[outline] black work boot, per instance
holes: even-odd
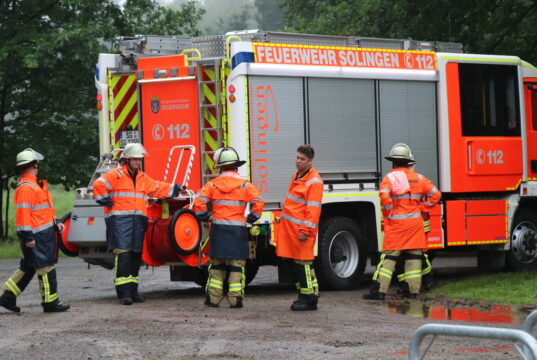
[[[132,286],[131,291],[131,298],[134,303],[141,303],[145,302],[145,298],[138,292],[138,284],[136,283],[132,283],[131,286]]]
[[[20,309],[16,304],[16,297],[11,291],[7,290],[6,289],[4,293],[0,298],[0,306],[1,306],[8,310],[16,313],[20,313]]]
[[[204,305],[210,307],[218,307],[219,305],[220,304],[215,304],[211,302],[210,297],[210,295],[208,294],[206,294],[204,302]]]
[[[131,296],[130,289],[130,284],[125,284],[121,285],[117,285],[116,287],[116,291],[119,303],[122,305],[132,305],[134,301],[133,300]]]
[[[313,295],[302,295],[302,298],[297,301],[297,302],[292,304],[291,306],[291,310],[296,311],[306,311],[317,310],[317,303],[318,299],[317,296]]]
[[[243,308],[243,298],[241,297],[236,297],[235,304],[230,304],[230,308]]]
[[[379,292],[380,287],[380,283],[378,281],[374,281],[373,285],[371,286],[370,291],[368,294],[363,294],[363,299],[370,300],[385,300],[385,293],[383,293]]]
[[[133,304],[133,300],[131,296],[131,289],[130,285],[132,285],[128,283],[126,284],[116,285],[115,288],[119,303],[123,305],[131,305]]]
[[[434,272],[432,271],[427,274],[422,276],[422,284],[423,288],[427,291],[431,290],[434,287],[435,283]]]
[[[297,300],[294,301],[293,304],[298,304],[299,302],[303,302],[306,301],[302,298],[305,296],[299,293],[298,296]]]
[[[58,285],[57,284],[57,278],[56,269],[52,269],[51,271],[43,275],[38,277],[40,284],[41,293],[43,302],[42,303],[44,313],[55,312],[63,312],[67,311],[71,306],[64,304],[58,299],[57,292]],[[50,301],[51,298],[55,298],[56,300]]]
[[[398,293],[404,298],[408,297],[410,295],[410,291],[408,283],[406,281],[402,281],[399,286]]]
[[[57,299],[56,300],[50,303],[42,303],[44,313],[59,312],[64,312],[70,309],[70,305],[64,304]]]

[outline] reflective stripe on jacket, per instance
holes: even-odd
[[[107,198],[111,198],[113,202],[112,208],[104,207],[105,216],[122,215],[142,215],[147,216],[147,200],[150,198],[162,198],[171,197],[173,192],[173,188],[172,184],[156,181],[140,170],[137,171],[136,184],[134,184],[133,180],[127,169],[127,165],[123,165],[122,167],[111,170],[100,177],[93,183],[93,195],[96,200]]]
[[[424,230],[421,212],[426,211],[435,205],[440,201],[441,195],[440,191],[424,176],[406,168],[398,168],[390,171],[388,175],[384,177],[380,186],[380,193],[381,207],[384,218],[383,222],[384,228],[384,235],[383,250],[423,249],[427,247],[427,242]],[[392,179],[400,179],[405,176],[408,181],[409,188],[406,188],[404,193],[397,193],[392,183]]]
[[[297,180],[297,173],[294,174],[284,201],[276,245],[276,252],[278,256],[288,258],[304,260],[314,260],[314,248],[315,242],[321,210],[323,191],[323,181],[321,177],[314,168],[312,168],[301,178]],[[307,241],[299,241],[298,236],[299,232],[309,235]]]
[[[212,222],[210,236],[210,256],[226,258],[245,259],[249,257],[248,248],[247,220],[244,215],[247,205],[250,204],[250,212],[248,216],[251,221],[259,219],[264,206],[264,202],[260,195],[260,191],[251,183],[243,178],[235,171],[224,171],[216,178],[207,183],[196,196],[193,209],[199,217],[208,217],[208,203],[212,204]]]
[[[148,225],[147,212],[147,199],[152,198],[164,198],[172,196],[174,187],[172,184],[156,181],[138,169],[134,183],[125,163],[122,167],[111,170],[100,177],[93,183],[93,193],[95,200],[110,198],[112,202],[112,208],[104,207],[104,211],[106,218],[108,247],[112,249],[117,248],[129,250],[138,253],[142,253],[144,234]]]
[[[23,261],[28,265],[35,268],[43,267],[55,264],[57,261],[57,250],[55,235],[55,215],[52,196],[48,190],[48,185],[46,181],[41,181],[41,186],[37,181],[36,177],[28,174],[23,174],[18,184],[14,197],[16,230],[21,242],[24,257]],[[34,248],[26,248],[25,243],[35,241],[36,245]]]

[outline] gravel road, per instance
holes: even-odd
[[[0,308],[0,359],[407,359],[407,352],[412,333],[420,326],[429,322],[520,328],[524,313],[513,311],[513,324],[491,324],[429,319],[405,315],[416,309],[418,314],[427,314],[423,309],[436,302],[404,301],[390,301],[391,307],[383,302],[361,300],[362,294],[367,291],[367,280],[357,291],[321,292],[318,311],[299,313],[290,311],[289,307],[296,295],[291,288],[277,283],[277,273],[275,267],[263,267],[254,281],[248,288],[244,309],[230,309],[224,301],[219,308],[207,308],[203,306],[203,290],[193,283],[170,282],[168,267],[143,269],[141,273],[141,288],[147,299],[146,303],[123,306],[117,303],[113,286],[113,272],[94,266],[89,268],[80,259],[62,258],[58,268],[60,298],[71,305],[70,312],[58,314],[43,314],[40,304],[36,278],[18,300],[23,312],[17,315]],[[519,359],[513,346],[500,341],[475,340],[464,338],[440,338],[434,342],[427,359]],[[456,270],[452,269],[453,260],[439,259],[435,264],[445,282],[475,271],[475,259],[458,259]],[[4,282],[17,266],[17,259],[0,260],[0,281]]]

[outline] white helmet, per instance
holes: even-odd
[[[130,143],[126,145],[124,150],[121,156],[121,158],[127,159],[132,158],[142,158],[146,155],[148,155],[147,151],[145,149],[142,144],[136,143]]]
[[[416,163],[416,161],[414,156],[411,152],[410,159],[410,160],[408,164],[411,165],[415,165]]]
[[[219,149],[214,153],[213,158],[216,167],[221,167],[227,165],[234,165],[238,167],[246,163],[246,161],[239,160],[238,154],[234,148],[230,147],[224,147]]]
[[[38,152],[30,148],[28,148],[17,154],[16,159],[16,166],[18,167],[31,163],[31,162],[44,160],[44,156]]]
[[[395,145],[394,145],[391,150],[389,155],[384,158],[390,161],[402,161],[411,162],[413,158],[413,156],[409,146],[403,143],[399,143]]]

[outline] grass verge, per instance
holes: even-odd
[[[536,270],[529,272],[516,272],[485,274],[478,275],[466,278],[437,287],[428,293],[428,297],[443,296],[449,298],[462,298],[472,300],[477,300],[500,303],[523,304],[537,304],[537,286],[536,284],[537,274]]]

